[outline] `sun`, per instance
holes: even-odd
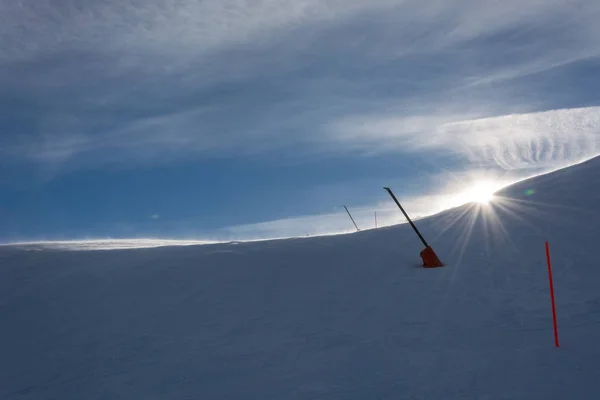
[[[500,200],[496,194],[501,189],[507,186],[507,180],[496,179],[487,177],[482,179],[475,177],[471,178],[465,177],[462,182],[455,181],[455,183],[449,185],[451,192],[445,195],[440,198],[440,203],[444,209],[458,207],[469,203],[478,205],[483,207]]]
[[[497,189],[497,185],[495,185],[491,182],[487,181],[481,181],[476,183],[470,188],[466,191],[465,196],[465,200],[476,203],[481,204],[488,204],[492,201],[494,197],[494,193]]]

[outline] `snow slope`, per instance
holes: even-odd
[[[127,250],[69,252],[62,250],[28,251],[27,247],[0,247],[0,399],[490,399],[600,399],[600,287],[600,157],[579,165],[516,184],[500,192],[492,207],[465,206],[416,222],[447,267],[427,270],[419,267],[421,244],[407,224],[349,235],[233,244]],[[551,244],[561,346],[554,348],[544,248],[545,239]]]

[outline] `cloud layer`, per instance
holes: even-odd
[[[600,8],[595,1],[512,1],[502,2],[465,0],[457,2],[377,1],[246,1],[129,1],[65,2],[37,1],[5,2],[0,3],[0,39],[4,46],[0,59],[0,105],[10,112],[0,119],[2,154],[6,159],[47,163],[131,162],[161,160],[193,154],[250,154],[301,145],[305,152],[324,152],[323,140],[333,148],[352,152],[366,141],[398,138],[386,128],[398,118],[406,129],[402,135],[422,135],[423,128],[438,127],[443,121],[557,107],[523,99],[488,85],[599,56],[599,28],[594,19]],[[358,133],[340,135],[328,127],[363,113],[389,114],[383,121],[370,121],[382,129],[370,138]],[[447,126],[447,130],[464,128],[460,136],[477,135],[470,127]]]

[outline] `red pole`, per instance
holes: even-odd
[[[546,254],[548,267],[549,281],[551,300],[553,318],[554,330],[555,345],[558,349],[559,345],[558,332],[555,300],[553,283],[550,257],[549,243],[545,241]]]

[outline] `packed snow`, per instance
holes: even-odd
[[[0,248],[0,399],[539,399],[600,399],[600,261],[600,157],[584,163],[515,184],[497,193],[489,204],[469,204],[415,222],[446,266],[434,269],[421,268],[419,254],[422,246],[408,224],[338,236],[196,246],[82,251],[14,246]],[[555,349],[544,242],[550,243],[561,347]],[[393,188],[401,202],[402,188]]]

